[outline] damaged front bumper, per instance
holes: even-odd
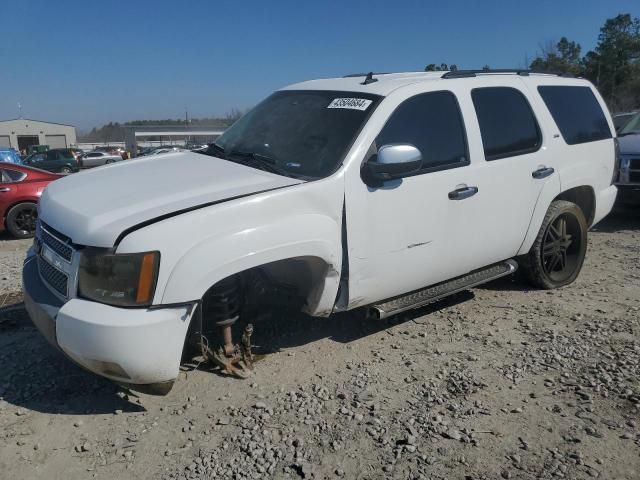
[[[29,257],[23,267],[23,289],[25,306],[33,323],[49,342],[80,366],[132,389],[147,393],[162,394],[168,393],[179,373],[180,360],[186,335],[196,303],[171,307],[141,309],[133,308],[119,308],[76,298],[63,302],[50,291],[40,278],[35,257]]]

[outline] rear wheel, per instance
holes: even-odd
[[[528,254],[520,260],[531,283],[543,289],[553,289],[572,283],[577,277],[583,265],[587,246],[587,224],[583,212],[576,204],[563,200],[553,201],[548,210],[536,239]]]
[[[60,169],[60,173],[67,174],[68,174],[72,173],[72,169],[68,166],[64,166]]]
[[[6,226],[8,230],[14,237],[23,239],[32,237],[35,233],[37,217],[37,208],[35,203],[22,203],[11,208],[8,213],[6,219]]]

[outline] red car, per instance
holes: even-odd
[[[0,226],[0,232],[6,228],[15,238],[28,238],[33,236],[35,232],[37,216],[37,203],[45,187],[51,182],[63,176],[57,174],[16,164],[0,162],[0,212],[2,219]]]

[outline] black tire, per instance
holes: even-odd
[[[555,289],[572,283],[577,277],[582,267],[586,253],[587,245],[587,224],[583,211],[574,203],[558,199],[551,204],[546,214],[539,232],[528,254],[518,259],[529,282],[542,289]]]
[[[21,239],[30,238],[34,236],[37,217],[37,208],[35,203],[26,202],[13,206],[8,212],[6,218],[6,226],[8,231],[15,237]]]
[[[114,163],[114,160],[108,159],[110,160],[106,160],[105,164],[110,164]]]
[[[60,173],[66,174],[70,174],[74,171],[68,166],[64,166],[60,169]]]

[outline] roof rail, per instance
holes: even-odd
[[[356,73],[344,75],[342,78],[364,77],[365,77],[371,74],[372,75],[382,75],[389,74],[389,72],[367,72],[363,73]]]
[[[479,74],[501,74],[510,73],[522,76],[527,76],[530,74],[541,74],[554,75],[564,77],[571,77],[575,79],[576,75],[563,72],[551,72],[537,71],[525,69],[483,69],[479,70],[462,70],[448,71],[440,77],[444,79],[476,77]]]

